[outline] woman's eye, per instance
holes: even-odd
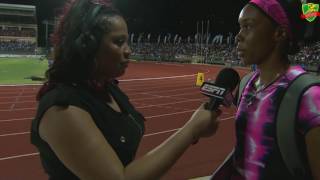
[[[117,39],[119,40],[115,40],[115,44],[119,45],[120,47],[124,42],[124,40],[122,39]]]
[[[251,28],[251,26],[249,25],[244,25],[242,28],[246,30],[252,29]]]

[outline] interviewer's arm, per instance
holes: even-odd
[[[134,161],[126,167],[124,167],[109,143],[105,139],[94,123],[91,116],[85,111],[72,105],[67,108],[55,107],[50,108],[45,114],[40,124],[39,128],[41,137],[48,143],[61,161],[76,175],[81,179],[97,179],[101,180],[108,179],[128,179],[132,180],[137,179],[156,179],[162,176],[168,170],[190,145],[199,137],[214,133],[218,123],[215,120],[217,113],[212,113],[203,109],[203,105],[193,115],[190,121],[182,128],[173,135],[166,141],[144,156]],[[210,121],[204,119],[213,119]]]

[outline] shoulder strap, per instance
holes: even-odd
[[[276,124],[277,128],[277,138],[279,149],[285,164],[292,175],[296,177],[302,177],[305,173],[305,169],[303,165],[297,144],[295,136],[295,121],[297,116],[300,100],[302,96],[303,92],[311,86],[316,84],[320,84],[320,79],[312,75],[305,73],[296,78],[289,86],[286,91],[281,101],[278,111]]]
[[[239,86],[238,97],[237,103],[239,106],[239,104],[242,94],[243,91],[248,82],[254,73],[252,72],[248,74],[243,77],[241,81]]]

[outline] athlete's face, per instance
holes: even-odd
[[[238,21],[240,25],[240,30],[236,37],[237,43],[237,53],[239,57],[246,65],[263,63],[273,51],[275,47],[275,42],[273,37],[276,29],[274,25],[270,19],[256,7],[249,4],[244,7],[240,13]]]
[[[104,35],[99,49],[96,57],[98,65],[98,74],[106,79],[116,78],[124,74],[129,62],[129,55],[131,54],[131,50],[128,44],[128,32],[127,25],[125,21],[122,17],[119,16],[109,17],[110,28],[111,26],[111,31]]]

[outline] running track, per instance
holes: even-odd
[[[148,62],[138,63],[132,62],[124,76],[120,78],[120,87],[125,91],[139,111],[143,113],[146,118],[146,131],[137,154],[137,158],[150,150],[159,144],[183,125],[189,118],[193,112],[200,104],[209,99],[199,93],[199,87],[194,86],[197,72],[201,72],[205,73],[205,79],[215,79],[215,77],[222,67],[217,66],[173,64],[160,64]],[[25,85],[21,86],[0,86],[0,180],[39,180],[48,179],[42,168],[37,150],[30,143],[30,125],[35,113],[37,104],[34,97],[40,85]],[[194,177],[209,175],[224,159],[234,144],[234,129],[233,124],[235,108],[223,109],[223,113],[221,117],[222,122],[216,135],[212,137],[200,140],[196,145],[192,145],[162,179],[168,180],[187,179]],[[237,69],[241,76],[248,71],[245,69]]]

